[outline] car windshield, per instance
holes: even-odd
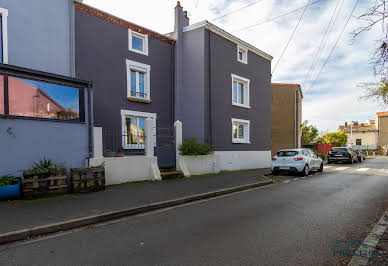
[[[298,151],[279,151],[277,154],[278,157],[287,157],[294,156],[298,154]]]
[[[347,148],[333,148],[332,151],[336,152],[340,151],[338,152],[347,152]]]

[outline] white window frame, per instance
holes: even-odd
[[[250,144],[250,121],[241,119],[232,118],[231,120],[232,122],[232,142],[235,143],[241,143]],[[233,126],[234,124],[243,125],[244,127],[244,137],[243,139],[239,138],[234,138]]]
[[[248,64],[248,49],[245,48],[241,46],[237,45],[237,60],[242,63],[247,64]],[[239,52],[243,53],[242,54],[242,60],[239,59]]]
[[[149,65],[129,60],[126,60],[127,76],[127,98],[134,98],[138,99],[151,100],[151,91],[150,82],[151,66]],[[142,98],[138,95],[132,96],[131,93],[131,70],[141,72],[143,72],[145,77],[144,78],[144,93],[146,94],[144,98]],[[138,92],[139,85],[137,82],[136,91]]]
[[[132,31],[130,28],[128,31],[129,49],[130,51],[134,52],[148,56],[148,35],[147,35]],[[134,36],[143,40],[143,51],[138,50],[133,48],[132,45],[132,37]]]
[[[144,144],[128,144],[125,142],[125,138],[126,132],[125,133],[126,123],[126,119],[127,117],[131,117],[144,118],[144,119],[148,118],[152,118],[153,122],[154,147],[155,145],[156,147],[156,120],[157,116],[156,113],[151,113],[143,112],[128,110],[121,110],[122,126],[122,145],[123,149],[144,149]],[[147,139],[144,140],[147,141]]]
[[[0,12],[2,19],[2,31],[3,35],[2,37],[3,41],[2,45],[3,51],[3,62],[1,63],[8,64],[8,35],[7,26],[8,10],[3,8],[0,8]]]
[[[233,105],[246,108],[250,108],[250,101],[249,97],[250,93],[250,80],[236,75],[235,74],[231,74],[232,80],[232,105]],[[234,102],[234,96],[233,83],[236,81],[244,84],[244,102],[245,103],[241,104],[237,102]],[[238,95],[237,96],[238,98]]]

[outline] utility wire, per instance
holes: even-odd
[[[326,29],[324,34],[322,38],[318,49],[315,55],[311,65],[307,74],[302,84],[302,88],[303,88],[311,74],[312,74],[315,68],[318,56],[322,48],[323,50],[327,42],[324,42],[325,39],[328,35],[329,30],[334,17],[335,16],[338,5],[341,1],[342,0],[338,0],[332,15]],[[344,0],[343,0],[339,10],[336,17],[337,18],[339,13],[340,13]],[[336,20],[335,18],[333,25],[334,25]],[[322,46],[323,42],[325,44]]]
[[[230,15],[245,9],[258,3],[263,1],[264,0],[259,0],[257,1],[252,3],[246,6],[240,8],[231,12],[215,18],[214,18],[209,21],[214,21]]]
[[[309,6],[321,1],[322,0],[317,0],[315,1],[310,3],[306,5],[296,9],[283,14],[269,19],[261,22],[256,23],[252,25],[247,26],[233,31],[231,32],[241,31],[254,27],[259,26],[263,24],[267,23],[280,18],[298,11]]]
[[[347,25],[351,18],[359,2],[359,0],[357,0],[343,28],[334,45],[332,49],[326,59],[323,65],[318,74],[314,80],[311,84],[311,86],[304,92],[305,96],[307,92],[312,88],[319,77],[321,73],[326,65],[329,59],[336,47],[342,35],[345,30]]]
[[[308,2],[306,6],[304,8],[303,12],[300,17],[290,37],[288,41],[279,58],[271,74],[273,75],[283,55],[288,47],[288,46],[292,39],[300,23],[311,0],[308,0]]]

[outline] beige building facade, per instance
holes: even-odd
[[[272,83],[271,121],[271,150],[273,156],[279,149],[296,148],[301,147],[301,139],[302,109],[302,102],[303,96],[301,88],[299,84],[294,84]]]
[[[349,137],[347,142],[348,146],[352,146],[354,149],[365,150],[382,154],[387,147],[388,149],[388,112],[377,112],[375,116],[375,120],[370,120],[366,123],[359,123],[355,121],[348,123],[346,121],[344,125],[340,125],[339,130],[343,132]]]

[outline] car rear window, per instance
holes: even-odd
[[[347,152],[348,151],[347,148],[332,148],[332,151]]]
[[[278,157],[287,157],[294,156],[298,154],[298,151],[279,151],[277,154]]]

